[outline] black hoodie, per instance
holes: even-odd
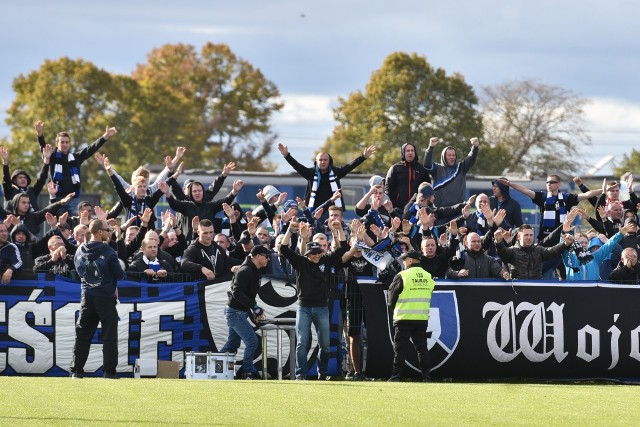
[[[106,243],[94,241],[82,243],[76,252],[74,260],[77,272],[81,278],[81,283],[82,293],[100,297],[114,297],[117,286],[117,281],[124,277],[124,272],[118,259],[116,252]],[[90,275],[98,279],[97,283],[90,277]]]
[[[422,164],[417,161],[417,152],[412,162],[405,161],[405,153],[406,147],[410,145],[415,148],[413,144],[406,143],[402,145],[400,152],[401,156],[401,161],[393,165],[388,171],[385,180],[385,192],[389,197],[395,208],[402,209],[406,206],[412,196],[416,194],[420,184],[424,182],[431,182],[427,171]]]

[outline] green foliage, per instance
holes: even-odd
[[[142,87],[148,106],[142,125],[145,130],[144,137],[154,140],[167,139],[175,145],[189,145],[185,158],[186,164],[221,168],[226,162],[235,161],[239,170],[273,170],[275,166],[263,160],[271,150],[275,137],[271,132],[270,123],[272,114],[281,109],[283,104],[274,100],[280,95],[276,86],[248,62],[236,57],[227,46],[207,43],[198,55],[193,46],[180,44],[164,46],[151,52],[148,56],[147,64],[140,65],[134,73],[134,77]]]
[[[55,145],[55,135],[61,131],[70,133],[73,146],[77,149],[93,142],[101,136],[107,126],[129,122],[128,99],[136,85],[129,78],[112,74],[80,59],[74,60],[65,57],[57,60],[46,60],[39,70],[17,77],[12,84],[16,97],[7,112],[7,124],[11,126],[11,141],[6,144],[10,151],[10,165],[11,169],[22,168],[31,172],[33,178],[41,167],[42,160],[33,123],[39,120],[45,121],[44,135],[48,143]],[[83,191],[100,192],[109,191],[111,184],[100,168],[83,166],[82,170],[83,178]],[[110,140],[104,149],[114,149],[113,140]],[[126,133],[115,138],[126,138]]]
[[[131,76],[112,74],[84,60],[64,58],[48,60],[37,70],[17,77],[13,84],[16,97],[7,112],[6,122],[11,128],[11,141],[5,142],[10,151],[11,168],[24,168],[34,176],[42,164],[33,123],[39,120],[45,121],[44,136],[53,145],[58,131],[69,131],[75,150],[99,138],[106,126],[117,126],[118,135],[109,140],[101,151],[109,157],[116,170],[126,179],[140,164],[162,164],[165,156],[174,154],[176,146],[186,146],[185,166],[189,168],[220,168],[227,163],[235,160],[238,169],[259,171],[275,169],[275,165],[263,160],[270,153],[275,137],[271,130],[271,116],[282,108],[277,87],[248,62],[236,57],[227,46],[207,43],[199,53],[191,45],[165,45],[149,53],[147,63],[140,65]],[[108,195],[110,203],[115,201],[111,182],[101,168],[90,160],[82,167],[83,191]]]
[[[640,150],[632,149],[630,154],[625,154],[621,163],[614,170],[614,176],[621,176],[628,172],[636,173],[640,172]]]
[[[445,145],[453,145],[466,155],[470,147],[469,138],[482,136],[482,125],[480,115],[475,108],[478,102],[475,93],[460,74],[447,75],[444,70],[432,68],[424,56],[396,52],[386,58],[381,68],[373,73],[364,93],[360,91],[352,93],[347,99],[339,98],[340,105],[333,112],[338,123],[322,149],[331,153],[337,164],[345,163],[360,154],[364,147],[375,144],[378,148],[378,152],[357,169],[362,172],[385,174],[390,165],[400,160],[400,148],[405,142],[416,145],[421,160],[430,138],[437,136],[447,143],[437,147],[436,159]],[[475,167],[474,173],[483,172]]]

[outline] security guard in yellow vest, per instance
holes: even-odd
[[[420,266],[420,253],[416,251],[411,251],[403,254],[400,258],[404,263],[405,269],[395,276],[390,286],[388,296],[388,305],[393,311],[393,320],[395,333],[394,338],[394,357],[391,377],[388,381],[400,381],[411,339],[416,350],[422,374],[423,382],[430,382],[430,361],[427,346],[427,325],[429,317],[430,302],[435,283],[430,274]]]

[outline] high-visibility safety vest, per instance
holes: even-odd
[[[432,292],[435,286],[435,282],[427,271],[420,267],[412,267],[400,272],[403,282],[403,290],[400,294],[394,309],[393,320],[428,320]]]

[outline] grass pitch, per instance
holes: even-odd
[[[106,380],[99,378],[72,379],[68,378],[0,377],[0,424],[9,425],[255,425],[356,425],[379,426],[416,425],[607,425],[640,425],[640,387],[620,385],[518,384],[474,383],[388,383],[384,382],[252,381],[206,381],[143,379]]]

